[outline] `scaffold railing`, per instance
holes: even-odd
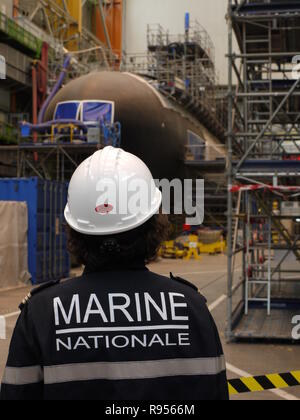
[[[39,133],[30,128],[31,126],[25,123],[22,124],[21,129],[22,135],[18,135],[18,144],[16,147],[18,159],[17,160],[17,173],[18,177],[37,176],[41,178],[59,180],[64,180],[71,176],[73,171],[83,160],[94,152],[107,146],[121,147],[121,124],[117,122],[112,124],[108,123],[104,123],[98,126],[88,126],[84,127],[78,120],[78,127],[75,122],[68,122],[58,121],[52,123],[50,128]]]
[[[214,63],[214,46],[207,32],[198,22],[194,21],[190,23],[184,34],[172,35],[159,24],[148,25],[147,33],[148,49],[147,53],[141,54],[123,54],[123,59],[120,70],[136,73],[154,80],[155,87],[170,99],[175,101],[193,113],[222,141],[225,136],[225,125],[227,110],[224,99],[217,89],[218,79]]]
[[[227,157],[227,153],[226,146],[221,144],[217,145],[210,145],[204,144],[202,145],[190,144],[185,146],[185,160],[191,162],[209,162],[222,161],[226,161]]]
[[[185,45],[188,47],[194,46],[199,48],[198,52],[204,62],[208,65],[214,67],[215,57],[215,48],[211,38],[208,33],[200,23],[196,20],[192,20],[189,26],[189,30],[184,34],[172,34],[167,30],[166,30],[159,24],[149,24],[147,28],[147,33],[148,49],[151,51],[156,51],[168,49],[171,45],[180,44]]]

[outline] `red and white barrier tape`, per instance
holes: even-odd
[[[252,185],[241,185],[231,186],[229,187],[229,191],[235,193],[242,191],[242,192],[249,191],[268,190],[275,193],[295,193],[299,192],[300,194],[300,187],[296,186],[277,186],[277,187],[269,185],[261,184],[256,184]]]

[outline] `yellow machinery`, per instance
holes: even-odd
[[[223,240],[210,244],[205,244],[199,243],[199,250],[201,254],[206,254],[213,255],[217,254],[224,253],[226,249],[226,242]]]
[[[163,243],[159,253],[160,256],[164,258],[182,259],[189,260],[193,258],[196,260],[201,260],[200,254],[207,254],[211,255],[220,254],[224,253],[226,249],[226,242],[223,237],[218,241],[211,244],[205,244],[199,241],[198,235],[189,235],[187,242],[182,243],[174,241],[168,241]]]
[[[186,254],[186,253],[185,249],[182,249],[178,243],[177,245],[175,241],[167,241],[163,243],[159,253],[160,256],[164,258],[168,258],[179,259],[183,258]]]
[[[53,124],[51,127],[51,143],[53,143],[55,142],[55,138],[57,135],[57,133],[61,133],[64,130],[68,130],[69,132],[70,143],[73,143],[74,133],[74,132],[77,128],[74,124],[70,123],[65,123],[67,124]]]

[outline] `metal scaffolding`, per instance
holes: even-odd
[[[205,180],[205,214],[204,225],[207,226],[218,227],[226,231],[227,198],[226,179],[225,175],[226,169],[226,157],[227,153],[226,146],[220,144],[210,145],[203,141],[203,145],[195,144],[196,145],[190,144],[186,146],[185,159],[185,179],[191,179],[200,178]]]
[[[228,174],[228,322],[227,340],[244,339],[270,339],[291,340],[292,318],[295,311],[300,310],[300,281],[299,222],[300,208],[298,201],[300,194],[300,123],[299,112],[300,78],[294,75],[296,51],[300,49],[300,3],[285,1],[263,1],[229,0],[228,16],[229,40],[228,151],[229,155]],[[235,34],[241,52],[233,52],[233,38]],[[238,204],[234,209],[233,199],[238,194]],[[234,163],[233,149],[239,159]]]
[[[17,146],[6,147],[6,151],[16,154],[17,177],[25,177],[37,176],[42,179],[61,181],[63,182],[70,179],[74,171],[79,165],[83,161],[97,151],[107,146],[120,147],[121,143],[121,124],[117,122],[113,123],[104,122],[100,124],[95,124],[91,127],[85,126],[78,120],[79,126],[76,126],[75,122],[69,123],[57,121],[53,122],[49,128],[42,133],[39,133],[33,130],[29,135],[19,137]],[[22,136],[30,126],[24,123],[21,130]]]
[[[72,16],[70,9],[66,1],[46,0],[24,0],[19,4],[18,11],[19,16],[16,19],[20,25],[26,27],[30,33],[36,32],[36,36],[40,39],[43,34],[43,40],[47,42],[51,48],[55,48],[56,45],[63,44],[64,47],[70,50],[75,51],[94,46],[104,46],[94,34],[82,25],[81,21]]]
[[[79,145],[68,143],[70,144],[61,144],[57,143],[53,144],[14,146],[6,147],[11,152],[14,148],[17,158],[17,177],[20,178],[37,177],[41,179],[61,181],[62,182],[69,181],[76,168],[86,159],[99,149],[101,145],[95,144],[85,144]]]
[[[99,46],[92,47],[71,53],[72,59],[65,79],[66,83],[89,73],[108,70],[114,70],[118,64],[118,60],[115,55],[110,54],[109,50]],[[54,50],[50,50],[49,58],[48,77],[48,89],[51,90],[55,84],[63,66],[64,61],[69,52],[68,52],[62,48]]]
[[[225,141],[225,128],[226,105],[217,89],[218,79],[215,68],[215,53],[214,46],[207,32],[198,21],[191,21],[183,34],[172,35],[160,25],[148,25],[147,34],[148,47],[147,54],[124,54],[121,69],[143,75],[155,80],[157,88],[170,99],[174,100],[196,116],[220,141]]]
[[[19,16],[15,20],[15,25],[30,34],[37,39],[45,41],[49,46],[49,64],[48,73],[49,89],[51,89],[55,83],[56,79],[60,72],[64,61],[65,55],[72,52],[73,58],[68,76],[68,80],[79,77],[93,71],[109,70],[114,69],[118,66],[119,60],[118,56],[114,54],[110,47],[105,45],[87,28],[82,25],[81,21],[77,21],[71,13],[66,1],[61,2],[53,0],[25,0],[19,5],[18,12]],[[82,13],[85,7],[82,6]]]
[[[66,0],[24,0],[18,5],[14,19],[9,19],[4,15],[0,13],[0,32],[7,34],[9,43],[19,49],[29,51],[30,55],[40,60],[35,60],[32,64],[32,69],[36,69],[35,78],[29,71],[31,64],[29,57],[24,73],[29,81],[29,86],[34,85],[33,101],[35,105],[33,111],[33,123],[37,122],[37,116],[42,100],[38,101],[36,97],[43,90],[37,81],[45,80],[43,87],[44,95],[52,91],[62,71],[67,55],[72,56],[64,79],[65,83],[94,71],[109,70],[116,70],[119,65],[119,58],[110,47],[103,44],[91,31],[91,27],[84,26],[91,18],[91,11],[97,4],[91,3]],[[9,174],[16,166],[17,176],[37,176],[41,178],[63,180],[74,171],[74,167],[93,152],[107,143],[107,138],[114,139],[120,137],[119,126],[103,127],[100,137],[94,145],[89,143],[88,139],[81,141],[75,138],[73,143],[69,145],[67,140],[62,135],[56,136],[55,141],[49,136],[36,136],[32,139],[28,139],[28,145],[21,141],[18,131],[20,122],[30,120],[21,116],[10,124],[0,124],[0,143],[15,145],[11,147],[1,148],[9,165]],[[16,55],[13,71],[16,72],[17,51],[13,51],[10,55],[11,59]],[[48,46],[46,55],[46,65],[43,61],[43,49],[46,42]],[[70,127],[66,127],[66,132],[70,133]]]

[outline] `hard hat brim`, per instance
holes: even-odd
[[[120,227],[105,229],[105,227],[101,228],[92,227],[88,228],[84,228],[80,227],[74,218],[71,214],[70,209],[68,203],[65,208],[64,216],[67,223],[72,229],[79,233],[92,236],[100,236],[115,235],[131,231],[143,225],[149,220],[157,213],[158,213],[162,203],[162,194],[161,192],[157,187],[156,192],[156,196],[155,203],[152,207],[148,214],[143,218],[141,218],[133,223],[128,225],[121,228]]]

